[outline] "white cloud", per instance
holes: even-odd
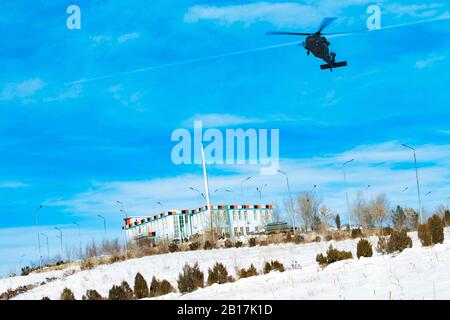
[[[95,35],[97,36],[91,36],[90,38],[93,42],[98,44],[104,42],[111,40],[111,37],[109,36],[99,35]]]
[[[81,95],[82,91],[82,85],[80,84],[74,84],[64,91],[63,91],[56,96],[54,97],[49,97],[44,99],[44,102],[58,102],[63,101],[67,99],[72,99],[77,98]]]
[[[424,60],[418,60],[415,65],[415,68],[418,69],[424,69],[430,67],[435,64],[435,63],[446,59],[446,56],[436,56],[434,55]]]
[[[108,88],[107,92],[111,93],[113,98],[114,99],[118,101],[122,104],[126,106],[139,104],[139,103],[142,98],[142,93],[138,91],[137,91],[130,93],[126,93],[122,85],[115,85]]]
[[[43,80],[38,78],[30,79],[19,83],[8,83],[4,88],[0,96],[0,100],[10,100],[19,99],[23,101],[27,101],[27,99],[35,95],[39,91],[46,86]]]
[[[327,107],[331,106],[335,106],[338,102],[339,100],[336,96],[336,91],[334,90],[332,90],[327,92],[323,100],[322,106]]]
[[[28,187],[29,185],[25,183],[17,181],[9,181],[1,182],[0,180],[0,189],[3,188],[19,188]]]
[[[238,22],[249,24],[260,22],[267,22],[279,27],[315,27],[326,16],[335,16],[339,14],[342,9],[354,5],[366,4],[372,1],[366,0],[345,0],[341,1],[323,0],[313,4],[301,4],[293,2],[281,2],[277,3],[259,2],[249,4],[220,6],[197,5],[189,8],[184,17],[185,23],[196,23],[202,20],[212,20],[222,24],[228,25]]]
[[[426,18],[433,17],[439,13],[438,9],[444,6],[440,3],[422,4],[403,4],[395,3],[385,6],[387,12],[395,14],[399,16],[409,16],[419,18]]]
[[[122,35],[117,38],[117,42],[120,43],[124,43],[131,40],[136,39],[140,37],[140,34],[136,32],[132,33],[130,33]]]
[[[194,121],[203,121],[203,127],[217,127],[236,126],[245,124],[256,123],[260,123],[265,121],[258,118],[250,118],[242,116],[231,114],[222,114],[212,113],[210,114],[197,114],[188,119],[183,121],[182,125],[186,127],[193,127]]]
[[[346,212],[342,167],[342,163],[352,158],[356,160],[347,167],[349,194],[352,200],[357,190],[372,186],[366,193],[369,198],[378,193],[386,193],[393,205],[398,204],[417,208],[417,199],[413,158],[411,151],[403,147],[396,141],[373,145],[363,145],[339,154],[323,155],[319,157],[298,159],[280,159],[280,169],[288,173],[293,195],[309,189],[316,183],[318,193],[328,207],[341,213]],[[166,178],[157,178],[145,181],[118,181],[93,183],[91,190],[75,195],[69,199],[50,202],[46,205],[64,206],[68,211],[93,215],[101,211],[119,220],[116,200],[122,201],[127,212],[131,215],[144,215],[155,214],[162,210],[196,208],[204,204],[199,194],[189,190],[190,186],[202,190],[203,186],[201,167],[198,165],[198,174],[189,174]],[[216,204],[227,203],[259,203],[259,197],[255,186],[269,184],[262,195],[263,201],[282,205],[283,199],[287,196],[285,179],[282,175],[266,176],[259,176],[259,166],[209,166],[209,179],[212,202]],[[423,198],[423,204],[430,213],[438,204],[444,203],[450,191],[447,187],[450,183],[450,160],[448,156],[449,145],[425,145],[417,147],[420,180],[423,196],[429,191],[433,191],[431,195]],[[240,190],[242,178],[249,176],[253,178],[245,183],[243,195]],[[220,191],[214,194],[215,189],[230,189],[232,193]],[[163,209],[156,204],[159,200],[163,205]],[[409,187],[408,192],[401,192],[405,187]]]

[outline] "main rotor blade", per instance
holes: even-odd
[[[321,34],[321,35],[326,36],[332,36],[347,35],[351,35],[368,31],[367,29],[359,29],[361,30],[356,30],[344,32],[326,33]]]
[[[270,31],[265,33],[267,34],[265,35],[293,35],[306,36],[313,35],[310,33],[305,33],[289,32],[282,32],[274,31]]]
[[[321,33],[324,29],[334,21],[338,18],[334,17],[327,17],[325,18],[324,18],[322,22],[321,23],[321,24],[317,33]]]

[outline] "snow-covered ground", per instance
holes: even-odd
[[[44,295],[56,300],[65,287],[70,288],[79,300],[87,289],[95,289],[106,297],[111,286],[125,280],[132,286],[136,272],[140,272],[150,283],[152,276],[170,281],[175,288],[179,273],[186,262],[190,264],[197,262],[207,278],[207,270],[217,261],[226,265],[230,274],[235,275],[236,268],[248,268],[252,262],[257,269],[261,270],[264,262],[276,259],[283,263],[287,271],[283,273],[273,272],[269,274],[238,280],[234,283],[210,286],[185,295],[175,293],[164,296],[158,299],[450,299],[450,230],[446,229],[445,244],[427,248],[422,247],[415,233],[409,234],[413,240],[413,248],[396,255],[380,255],[375,252],[372,258],[356,259],[356,240],[335,241],[297,245],[291,244],[273,245],[262,247],[190,251],[145,257],[109,265],[102,265],[92,270],[80,271],[68,276],[64,276],[66,270],[49,273],[32,274],[26,277],[19,277],[0,279],[0,292],[15,288],[21,285],[39,283],[47,277],[59,278],[16,297],[16,299],[41,299]],[[330,243],[339,249],[352,250],[355,259],[333,263],[321,271],[315,260],[317,253],[325,252]],[[377,238],[370,239],[375,248]]]

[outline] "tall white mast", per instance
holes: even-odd
[[[208,177],[207,178],[206,164],[204,150],[203,142],[202,140],[201,147],[202,162],[203,168],[204,182],[205,192],[207,204],[207,212],[210,219],[210,225],[213,239],[211,240],[215,241],[214,237],[213,220],[211,208],[209,192]]]

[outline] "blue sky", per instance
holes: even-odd
[[[417,146],[423,193],[433,191],[424,200],[425,210],[430,212],[449,197],[449,155],[450,137],[449,86],[450,21],[444,20],[330,39],[339,59],[349,61],[349,67],[329,72],[319,70],[320,60],[307,56],[303,48],[293,45],[257,51],[123,75],[127,71],[296,41],[303,38],[265,36],[267,30],[314,31],[324,16],[340,17],[327,31],[332,32],[365,29],[367,5],[378,3],[382,10],[382,26],[433,19],[449,13],[450,5],[443,1],[367,1],[363,0],[275,2],[191,1],[42,1],[3,1],[0,5],[0,126],[0,274],[12,269],[24,253],[27,260],[36,260],[34,213],[41,202],[46,204],[41,213],[41,222],[49,235],[52,254],[58,253],[55,225],[63,228],[68,246],[78,243],[75,221],[81,225],[83,242],[102,237],[102,223],[97,214],[106,215],[111,236],[120,236],[121,215],[115,200],[121,200],[129,213],[148,214],[162,210],[155,202],[162,201],[164,210],[194,207],[203,203],[187,186],[202,187],[201,168],[196,165],[174,166],[170,160],[172,131],[200,118],[210,127],[280,128],[281,169],[289,173],[295,194],[318,185],[317,191],[331,209],[343,213],[345,206],[340,163],[352,157],[356,159],[349,172],[350,195],[370,184],[367,198],[384,191],[392,203],[417,207],[412,155],[401,143]],[[261,177],[258,168],[247,166],[220,167],[210,166],[211,189],[226,188],[237,190],[232,196],[219,191],[213,195],[213,202],[258,202],[257,185],[269,184],[264,193],[264,201],[281,204],[285,193],[284,181],[281,176]],[[82,12],[82,30],[66,29],[66,8],[71,3],[80,5]],[[238,194],[242,177],[253,176],[246,185],[243,199]],[[76,81],[110,75],[107,79],[87,82]]]

